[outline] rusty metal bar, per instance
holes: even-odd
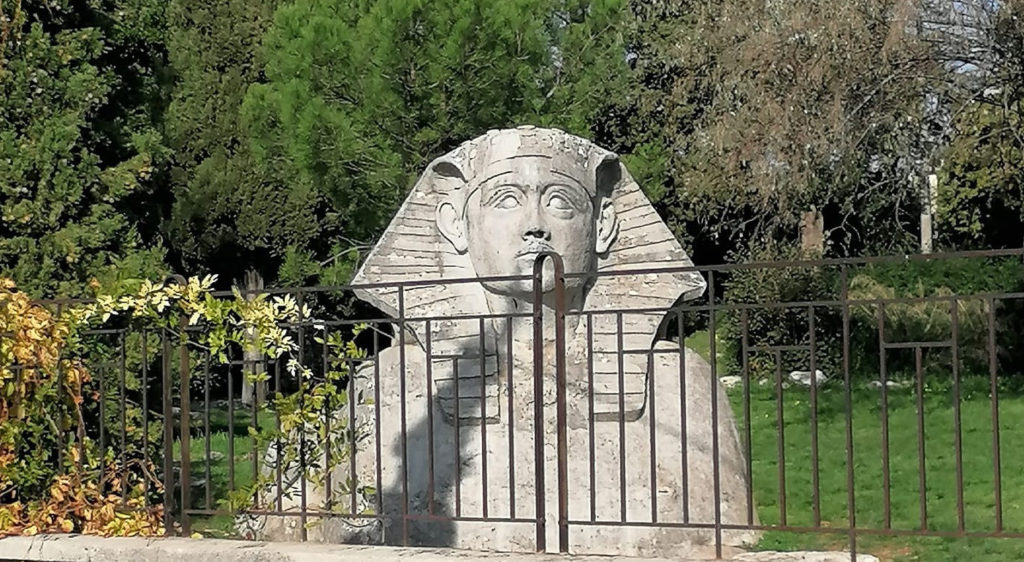
[[[747,480],[746,485],[746,511],[748,525],[754,525],[753,486],[752,447],[752,431],[750,383],[749,352],[749,344],[748,340],[749,332],[749,322],[748,313],[745,309],[741,314],[741,363],[743,387],[743,407],[745,458]]]
[[[399,382],[400,404],[401,451],[402,459],[402,501],[401,505],[402,527],[402,546],[409,546],[409,478],[407,440],[407,401],[406,378],[408,374],[406,367],[406,332],[405,287],[398,287],[398,317],[399,324],[398,328],[400,372]]]
[[[991,404],[994,494],[995,525],[996,531],[1001,532],[1003,528],[1002,488],[1000,444],[999,398],[997,378],[995,321],[994,311],[995,305],[994,299],[987,299],[987,322],[988,332],[987,336],[988,360],[990,383],[990,398]]]
[[[535,485],[536,550],[541,553],[546,551],[545,465],[544,450],[543,372],[544,368],[543,343],[543,259],[539,257],[534,265],[532,283],[533,299],[533,340],[534,426]]]
[[[686,378],[685,354],[684,323],[682,312],[677,312],[676,316],[679,335],[678,339],[680,396],[681,426],[681,478],[683,522],[689,523],[689,491],[688,450],[688,434]]]
[[[509,491],[510,515],[514,520],[516,513],[515,444],[515,425],[513,411],[515,387],[513,378],[514,374],[513,343],[513,317],[507,317],[506,324],[506,384],[508,407],[508,437],[509,459]]]
[[[179,368],[180,390],[179,402],[180,406],[180,460],[181,488],[180,492],[181,502],[181,534],[188,537],[191,533],[191,519],[186,511],[191,507],[190,502],[191,481],[190,474],[191,455],[190,446],[190,365],[186,330],[188,323],[186,316],[182,313],[179,323],[180,332],[179,351]]]
[[[848,540],[851,562],[857,562],[857,547],[854,460],[853,417],[850,359],[850,311],[848,302],[849,276],[847,265],[843,265],[840,269],[840,299],[842,303],[842,362],[844,393],[845,425],[845,435],[847,490]]]
[[[425,337],[424,348],[426,360],[425,370],[426,376],[427,416],[427,448],[428,486],[427,490],[428,500],[428,513],[435,514],[435,475],[433,402],[433,356],[432,347],[431,320],[426,320],[425,325]],[[454,379],[454,384],[458,386],[458,380]]]
[[[958,302],[955,298],[951,303],[950,313],[951,317],[952,360],[954,423],[954,444],[956,481],[957,527],[962,533],[965,529],[965,521],[963,477],[962,440],[960,371],[959,344],[958,340],[959,332]]]
[[[481,318],[479,322],[479,334],[480,356],[479,370],[480,382],[480,409],[481,455],[481,483],[482,513],[484,518],[488,518],[488,467],[487,460],[488,455],[487,440],[487,413],[486,404],[487,400],[486,383],[486,355],[485,320]]]
[[[821,526],[820,484],[818,417],[818,396],[817,389],[818,385],[816,355],[816,319],[815,310],[812,305],[808,310],[809,353],[809,369],[811,374],[810,397],[811,421],[811,455],[812,499],[813,521],[815,526]]]
[[[714,271],[709,271],[708,277],[709,311],[709,340],[711,399],[713,488],[715,533],[715,550],[716,558],[722,558],[722,548],[723,544],[721,512],[721,490],[720,459],[718,394],[719,384],[717,370],[716,327],[717,329],[715,284],[714,277]]]
[[[782,384],[781,351],[776,351],[774,356],[776,371],[775,383],[776,397],[777,439],[777,467],[779,502],[779,513],[781,525],[787,525],[787,513],[786,502],[787,498],[786,487],[785,444],[783,388]]]
[[[886,354],[884,304],[879,304],[877,311],[879,354],[881,405],[881,433],[883,493],[883,516],[885,528],[891,528],[891,485],[890,474],[888,408],[888,387]]]
[[[918,347],[915,351],[915,388],[917,411],[917,433],[919,484],[919,500],[920,526],[922,530],[927,529],[927,496],[926,467],[925,463],[926,455],[924,422],[923,379],[923,365],[922,348]]]

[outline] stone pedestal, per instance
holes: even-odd
[[[570,382],[567,401],[568,503],[571,553],[645,556],[695,556],[714,544],[715,502],[717,495],[722,524],[749,524],[745,464],[728,400],[703,359],[688,349],[682,372],[676,345],[665,341],[653,348],[653,387],[644,413],[635,421],[590,421],[589,396],[582,381]],[[380,358],[381,484],[383,527],[358,527],[351,522],[327,521],[308,530],[310,541],[403,543],[402,500],[408,497],[408,541],[413,545],[524,552],[536,550],[536,473],[532,381],[524,379],[512,383],[512,407],[508,402],[507,385],[502,385],[499,421],[488,423],[460,421],[458,435],[434,398],[429,405],[423,352],[416,346],[405,347],[405,436],[403,444],[401,371],[397,347],[383,351]],[[544,398],[544,515],[548,551],[558,549],[557,445],[554,378],[549,376]],[[371,435],[356,455],[358,484],[376,486],[375,441]],[[262,539],[297,539],[297,518],[269,517],[263,521]],[[713,456],[712,387],[718,391],[718,481],[716,487]],[[723,531],[724,544],[738,547],[756,540],[756,533]],[[359,407],[360,425],[373,435],[373,405]],[[324,492],[309,484],[308,506],[323,504]],[[341,483],[352,476],[347,464],[334,470],[333,481]],[[336,501],[347,507],[350,497],[335,494]],[[685,400],[679,383],[681,374],[686,379]],[[687,522],[702,528],[674,528]],[[299,501],[291,500],[285,507],[295,509]],[[288,490],[297,497],[296,483]],[[685,403],[686,425],[680,411]]]

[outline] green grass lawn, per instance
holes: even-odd
[[[961,402],[964,526],[967,531],[990,532],[995,530],[995,504],[990,401],[984,379],[964,380],[965,393]],[[956,471],[952,393],[935,389],[924,394],[925,504],[927,511],[927,530],[956,532],[957,528]],[[916,396],[913,389],[889,389],[888,402],[891,529],[909,531],[921,528]],[[854,389],[852,399],[856,520],[858,528],[885,529],[880,390],[863,386]],[[846,408],[841,384],[821,389],[818,396],[818,449],[821,526],[848,527],[846,435]],[[793,526],[814,526],[811,441],[812,429],[809,389],[792,387],[783,391],[786,523]],[[779,524],[782,520],[779,486],[777,399],[774,387],[757,385],[751,391],[751,423],[754,501],[762,524]],[[858,538],[858,549],[892,560],[1024,560],[1024,541],[1008,539],[959,539],[863,536]],[[1024,472],[1019,468],[1024,446],[1024,434],[1015,427],[1024,414],[1024,399],[1018,395],[1002,395],[1000,405],[1003,527],[1008,532],[1024,532]],[[846,534],[832,535],[768,532],[758,546],[762,549],[846,548]],[[742,391],[729,392],[742,428]]]

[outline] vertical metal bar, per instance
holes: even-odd
[[[210,352],[205,354],[204,369],[204,427],[205,441],[204,452],[206,461],[205,464],[205,509],[212,509],[211,465],[212,463],[211,440],[210,413],[210,404],[211,400],[210,389]]]
[[[883,516],[885,529],[891,529],[891,486],[890,473],[888,407],[888,388],[886,352],[884,303],[879,302],[877,316],[878,328],[881,407],[881,431],[883,494]]]
[[[280,361],[278,357],[274,363],[274,401],[275,443],[276,451],[274,468],[276,475],[276,492],[275,503],[277,512],[283,511],[283,467],[285,455],[282,448],[281,431],[282,425],[280,408],[275,396],[281,396],[281,366]],[[253,454],[254,464],[253,473],[254,477],[258,477],[257,465],[255,459],[259,448],[254,437],[253,442]],[[256,405],[257,398],[254,390],[254,414],[257,409]],[[272,399],[268,391],[267,396],[268,401]],[[263,383],[254,383],[254,388]],[[258,432],[260,426],[256,425],[256,429]],[[304,430],[300,427],[300,433]]]
[[[484,518],[488,518],[488,494],[487,459],[488,455],[487,442],[487,413],[486,404],[487,400],[486,385],[486,354],[485,319],[480,317],[479,325],[480,365],[479,369],[480,383],[480,401],[481,460],[482,514]]]
[[[650,396],[649,421],[649,432],[650,448],[649,469],[651,512],[651,519],[652,523],[658,523],[658,502],[657,493],[658,489],[657,470],[657,441],[656,436],[657,432],[656,417],[657,408],[656,401],[656,387],[652,368],[648,372],[648,391]],[[653,367],[655,356],[653,350],[648,355],[648,364]]]
[[[712,433],[713,480],[715,547],[716,558],[722,558],[722,548],[721,487],[720,460],[718,393],[719,386],[717,370],[716,325],[716,302],[714,275],[714,270],[709,270],[708,275],[709,309],[709,324],[710,344],[709,348],[710,364]]]
[[[923,379],[923,365],[922,348],[918,346],[914,348],[915,354],[915,388],[917,412],[917,431],[919,486],[919,503],[920,527],[922,531],[927,530],[927,490],[925,457],[926,459],[924,424]]]
[[[678,331],[679,367],[681,426],[681,478],[682,500],[683,523],[689,523],[689,498],[688,465],[688,445],[687,394],[685,341],[684,334],[685,324],[681,310],[676,313]]]
[[[508,432],[509,462],[509,493],[510,517],[516,519],[516,511],[515,458],[515,434],[513,400],[514,390],[513,371],[514,367],[513,354],[513,320],[511,316],[506,318],[506,385],[508,405]]]
[[[126,460],[127,444],[127,409],[126,386],[126,349],[125,334],[123,331],[120,335],[119,364],[119,391],[120,413],[119,417],[121,433],[120,435],[121,443],[121,448],[119,456],[119,466],[121,486],[120,493],[122,503],[126,502],[127,496]]]
[[[433,401],[433,381],[432,366],[433,362],[431,324],[431,320],[425,320],[425,339],[426,373],[427,419],[427,439],[428,487],[427,492],[428,498],[428,513],[432,516],[435,512],[435,475],[434,442]]]
[[[65,457],[64,429],[63,416],[67,409],[61,408],[60,427],[56,434],[57,447],[56,450],[58,467],[63,468]],[[56,368],[57,390],[59,394],[63,394],[65,383],[65,377],[63,369],[63,347],[61,347],[58,353]],[[58,304],[56,312],[57,319],[61,319],[63,315],[63,304]],[[64,404],[63,400],[57,400],[58,407]],[[0,338],[7,334],[0,333]]]
[[[461,416],[460,405],[461,407],[460,385],[459,386],[460,379],[459,358],[454,358],[453,364],[454,412],[454,441],[453,441],[456,457],[454,465],[455,478],[454,479],[455,510],[456,518],[461,517],[461,474],[462,456],[461,433],[460,420]]]
[[[98,434],[101,470],[106,471],[105,461],[107,448],[106,443],[106,436],[107,430],[106,425],[106,408],[107,394],[106,387],[107,369],[108,363],[104,362],[98,377],[99,391],[99,415],[98,424],[99,436]]]
[[[180,405],[181,419],[180,423],[181,431],[180,440],[181,454],[181,528],[183,536],[189,536],[191,532],[191,523],[188,511],[191,507],[190,500],[191,483],[190,472],[191,453],[190,448],[190,371],[187,333],[188,319],[182,314],[179,323],[180,332],[179,351]]]
[[[306,434],[304,426],[300,426],[299,435],[299,448],[300,522],[300,540],[304,542],[308,539],[307,510],[307,481],[305,473],[307,467],[306,450]],[[301,289],[296,292],[298,316],[297,353],[299,362],[304,364],[305,338],[304,322],[307,320],[303,312],[304,304],[304,293]],[[298,372],[298,382],[299,410],[305,412],[305,390],[304,371],[300,368]],[[349,392],[349,400],[351,404],[355,392]],[[349,411],[354,415],[354,405],[350,404]],[[277,393],[281,393],[280,387]]]
[[[811,374],[810,397],[811,421],[811,453],[813,520],[815,528],[821,526],[820,490],[819,473],[820,475],[819,460],[818,425],[817,367],[816,358],[816,319],[814,305],[808,307],[809,351],[810,355],[809,366]]]
[[[595,425],[594,357],[593,338],[593,314],[588,312],[585,317],[587,323],[586,330],[588,390],[588,421],[589,465],[588,469],[589,483],[590,521],[595,522],[597,518],[596,511],[596,458]]]
[[[556,378],[557,467],[558,487],[558,498],[559,552],[566,555],[569,551],[568,506],[568,455],[567,451],[568,441],[567,435],[566,356],[565,327],[566,304],[564,269],[563,261],[558,254],[550,254],[554,265],[555,283],[555,344]]]
[[[376,513],[380,518],[383,514],[382,483],[382,461],[380,395],[380,367],[379,326],[375,324],[373,327],[373,346],[374,398],[375,432],[375,463],[376,505],[377,509]]]
[[[259,478],[260,472],[258,455],[259,449],[257,435],[261,430],[259,419],[259,388],[265,388],[264,399],[269,400],[267,396],[270,381],[252,382],[252,419],[251,426],[253,430],[251,441],[251,458],[253,478]],[[278,453],[276,463],[280,471],[281,457],[279,436],[275,440]],[[279,377],[280,367],[280,359],[276,358],[273,365],[275,372],[275,377]],[[254,494],[257,508],[260,504],[260,491],[256,490]],[[279,471],[277,482],[277,495],[281,494],[281,480]],[[279,418],[275,428],[280,431]],[[263,374],[269,378],[265,369]],[[275,413],[276,417],[280,418],[279,413]],[[245,363],[244,355],[243,353],[243,363]],[[252,368],[255,372],[255,364]]]
[[[162,397],[163,401],[164,449],[164,526],[168,535],[173,534],[173,512],[171,508],[174,502],[173,491],[174,486],[173,467],[173,437],[174,425],[172,399],[171,352],[168,332],[165,328],[162,332],[163,344],[162,367]]]
[[[961,410],[961,395],[959,365],[959,344],[958,339],[959,333],[958,300],[954,297],[951,302],[952,371],[953,377],[954,436],[956,483],[957,517],[958,531],[963,532],[965,527],[963,476],[962,441]]]
[[[236,490],[235,479],[235,460],[234,435],[235,431],[234,392],[234,374],[231,368],[231,353],[228,349],[227,387],[228,405],[227,457],[228,479],[229,488],[232,492]],[[243,377],[245,369],[243,364],[242,373]]]
[[[143,329],[141,333],[141,390],[142,410],[141,414],[142,440],[142,456],[145,463],[151,459],[149,455],[148,420],[149,407],[148,400],[148,392],[149,388],[148,383],[148,355],[147,330]],[[144,478],[142,483],[143,487],[143,505],[149,507],[149,478]]]
[[[784,422],[784,409],[781,366],[781,354],[780,350],[775,350],[774,355],[776,370],[776,386],[777,442],[777,463],[780,523],[783,527],[787,525],[786,490],[785,441]]]
[[[354,365],[351,359],[347,359],[348,365],[348,391],[347,395],[349,403],[348,412],[348,426],[347,430],[349,434],[348,447],[350,481],[352,484],[350,487],[350,501],[351,513],[355,516],[358,512],[356,483],[358,479],[357,468],[357,449],[356,444],[357,440],[355,404],[353,400],[357,396],[355,386],[355,378],[353,375],[355,371]]]
[[[324,463],[325,481],[324,488],[325,500],[324,504],[327,511],[331,511],[333,507],[333,481],[332,477],[333,465],[331,450],[331,420],[335,411],[330,400],[324,400],[322,414],[324,418]],[[329,394],[336,395],[338,390],[334,378],[331,374],[331,357],[329,345],[330,327],[325,325],[323,328],[322,365],[325,386],[330,390]],[[351,396],[348,396],[347,408],[354,408]],[[348,376],[354,376],[349,371]]]
[[[409,496],[408,491],[409,481],[407,441],[407,400],[406,379],[407,375],[406,362],[405,288],[401,284],[398,288],[398,297],[399,331],[398,335],[399,343],[400,365],[400,419],[402,463],[402,503],[401,507],[402,525],[402,540],[403,546],[409,546]]]
[[[624,341],[622,312],[616,313],[617,363],[618,385],[618,404],[619,414],[618,418],[619,430],[619,482],[620,504],[620,521],[624,523],[627,519],[626,464],[625,430],[624,381]]]
[[[544,358],[543,331],[543,299],[542,258],[538,258],[533,270],[533,338],[534,428],[535,482],[536,551],[546,552],[545,464],[544,452],[543,385]]]
[[[743,405],[745,458],[747,479],[746,486],[746,505],[747,525],[754,526],[753,485],[752,454],[752,432],[750,385],[749,352],[749,322],[748,311],[745,307],[741,312],[741,353],[743,388]]]
[[[994,309],[995,305],[994,299],[989,298],[987,304],[987,313],[988,335],[987,339],[990,388],[992,431],[995,523],[996,532],[1003,532],[1003,521],[1001,471],[1000,438],[999,411],[999,396],[997,380],[996,346]]]
[[[851,562],[857,562],[856,545],[856,520],[853,431],[853,416],[850,361],[850,317],[848,288],[849,284],[849,277],[847,265],[843,264],[840,269],[840,298],[842,310],[842,365],[844,382],[845,432],[847,484],[847,505],[849,529],[848,538]]]

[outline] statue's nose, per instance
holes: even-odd
[[[529,227],[525,230],[522,237],[524,241],[536,240],[551,241],[551,236],[550,231],[544,227],[537,224]]]

